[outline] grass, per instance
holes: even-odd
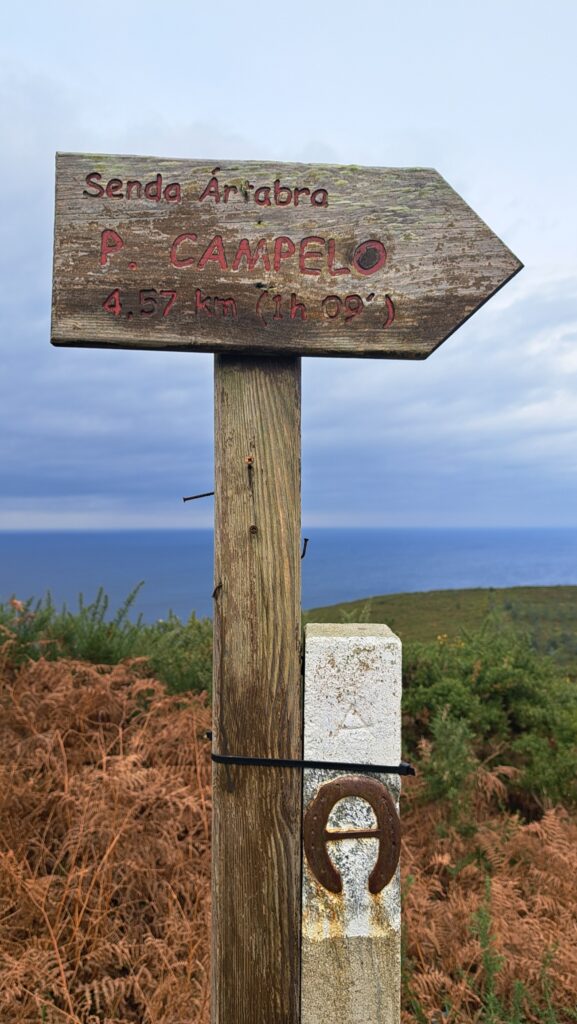
[[[540,654],[553,656],[563,667],[573,668],[577,662],[577,587],[572,586],[448,590],[378,596],[309,610],[304,614],[307,621],[327,622],[334,621],[368,621],[385,623],[406,642],[430,642],[443,635],[453,639],[463,631],[477,631],[488,617],[495,617],[526,634],[535,650]]]

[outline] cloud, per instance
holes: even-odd
[[[574,523],[573,501],[577,496],[577,366],[572,358],[577,341],[576,288],[573,281],[559,280],[537,298],[525,287],[519,288],[515,301],[486,307],[424,363],[360,363],[307,361],[303,405],[306,481],[305,506],[319,522],[328,501],[359,523],[391,525],[445,523]],[[419,495],[420,506],[407,507],[411,495]]]
[[[251,8],[224,3],[211,23],[211,46],[195,6],[180,4],[159,21],[159,7],[143,0],[138,12],[119,7],[112,32],[102,37],[100,15],[67,2],[53,8],[36,4],[24,30],[21,10],[11,7],[3,21],[4,62],[0,78],[3,186],[0,192],[0,452],[1,468],[0,525],[41,527],[210,524],[212,505],[179,505],[181,495],[212,488],[212,357],[189,354],[51,349],[49,342],[54,156],[56,149],[218,158],[263,158],[394,165],[434,165],[525,261],[527,268],[425,363],[309,359],[303,361],[303,501],[305,522],[391,525],[576,523],[577,519],[577,287],[567,274],[577,257],[573,191],[575,145],[572,124],[574,8],[563,3],[555,19],[519,16],[494,0],[480,12],[452,2],[419,12],[371,2],[361,15],[337,0],[298,13],[298,48],[263,3]],[[346,72],[336,58],[346,44]]]

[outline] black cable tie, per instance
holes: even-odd
[[[265,767],[288,767],[302,769],[313,769],[336,770],[359,772],[369,772],[381,774],[392,774],[402,776],[413,776],[417,773],[412,765],[403,761],[396,766],[347,762],[257,757],[230,755],[224,755],[211,752],[211,758],[216,763]],[[208,732],[204,734],[208,740],[212,740],[212,733]]]

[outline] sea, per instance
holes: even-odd
[[[555,585],[577,585],[577,528],[441,529],[324,529],[311,527],[302,532],[309,539],[302,565],[303,609],[312,608],[383,594],[459,588]],[[94,600],[101,586],[108,595],[110,614],[114,614],[138,584],[143,583],[131,608],[130,618],[140,615],[145,623],[167,618],[170,611],[184,621],[192,614],[202,618],[212,614],[213,567],[213,535],[211,530],[157,530],[130,531],[0,532],[0,601],[38,599],[50,596],[56,606],[77,609],[80,595],[86,604]]]

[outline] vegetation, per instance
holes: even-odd
[[[166,683],[171,692],[209,690],[211,681],[212,661],[212,622],[208,619],[198,620],[193,614],[185,625],[173,614],[152,624],[144,624],[140,616],[134,623],[129,616],[141,585],[139,584],[115,613],[111,613],[108,599],[101,588],[93,602],[86,604],[81,594],[78,609],[74,614],[65,607],[58,612],[49,597],[43,601],[22,601],[15,599],[0,605],[0,628],[9,639],[11,663],[18,664],[41,657],[47,660],[70,658],[103,665],[115,665],[126,659],[145,658],[151,675]]]
[[[526,818],[539,817],[547,808],[561,802],[570,807],[577,806],[577,685],[550,660],[536,654],[522,635],[490,619],[482,630],[451,641],[443,634],[433,644],[408,644],[404,659],[404,743],[409,757],[421,757],[430,799],[450,798],[456,813],[460,801],[467,802],[469,782],[478,766],[505,766],[507,771],[507,809],[520,811]]]
[[[197,619],[193,614],[185,624],[171,613],[163,620],[148,624],[130,618],[135,599],[142,584],[138,584],[117,612],[111,612],[107,596],[100,589],[94,601],[87,603],[80,596],[77,610],[57,609],[49,598],[39,601],[13,599],[0,605],[0,626],[10,630],[13,646],[13,659],[72,657],[98,664],[116,664],[124,658],[148,657],[151,671],[173,691],[210,689],[212,645],[212,625],[210,619]],[[310,610],[304,614],[304,621],[358,621],[385,622],[409,645],[436,641],[439,636],[452,640],[460,638],[462,632],[475,633],[490,620],[522,634],[533,652],[551,657],[567,672],[577,674],[577,586],[455,590],[382,596]]]
[[[481,628],[488,617],[493,617],[526,635],[532,648],[538,653],[553,657],[565,668],[574,672],[577,662],[577,586],[558,586],[554,587],[527,587],[454,590],[388,595],[309,610],[305,616],[308,621],[327,622],[339,620],[385,622],[407,643],[434,641],[438,635],[446,634],[450,640],[459,637],[462,630],[475,631]]]
[[[577,941],[577,924],[572,865],[577,837],[577,789],[574,769],[577,762],[577,688],[575,681],[500,618],[492,614],[482,629],[451,640],[443,633],[432,643],[405,646],[403,714],[405,753],[417,765],[417,778],[404,785],[405,893],[404,910],[405,952],[404,1023],[477,1022],[481,1024],[552,1024],[577,1020],[577,1003],[571,978],[577,977],[577,955],[564,944],[566,935]]]
[[[0,1019],[3,1024],[197,1024],[205,1024],[208,995],[208,945],[210,877],[210,762],[204,733],[211,721],[206,699],[197,694],[168,697],[162,684],[144,674],[142,661],[104,669],[80,661],[38,659],[11,670],[6,644],[0,686],[0,837]]]
[[[81,603],[77,613],[14,600],[0,608],[0,1019],[7,1024],[175,1024],[205,1024],[208,1020],[208,956],[210,780],[209,744],[202,737],[210,722],[206,694],[185,691],[209,686],[211,623],[194,619],[183,625],[174,617],[150,626],[129,621],[132,596],[114,616],[101,593],[93,604]],[[574,882],[577,871],[577,687],[565,667],[568,646],[554,645],[552,658],[543,656],[548,634],[560,636],[564,611],[543,619],[539,641],[519,629],[542,602],[536,591],[517,618],[495,590],[485,621],[457,631],[454,617],[444,620],[428,594],[404,597],[430,600],[427,616],[421,604],[421,635],[404,644],[404,753],[418,771],[403,787],[404,982],[403,1024],[567,1024],[577,1021],[577,892]],[[334,618],[377,618],[367,601],[359,611],[346,606]]]
[[[467,828],[448,825],[452,809],[448,800],[426,802],[420,778],[406,784],[403,812],[403,885],[404,977],[403,1024],[566,1024],[577,1020],[575,985],[577,966],[577,897],[574,880],[577,863],[577,823],[561,808],[549,809],[540,820],[528,823],[499,809],[503,779],[496,770],[478,768],[471,791]]]

